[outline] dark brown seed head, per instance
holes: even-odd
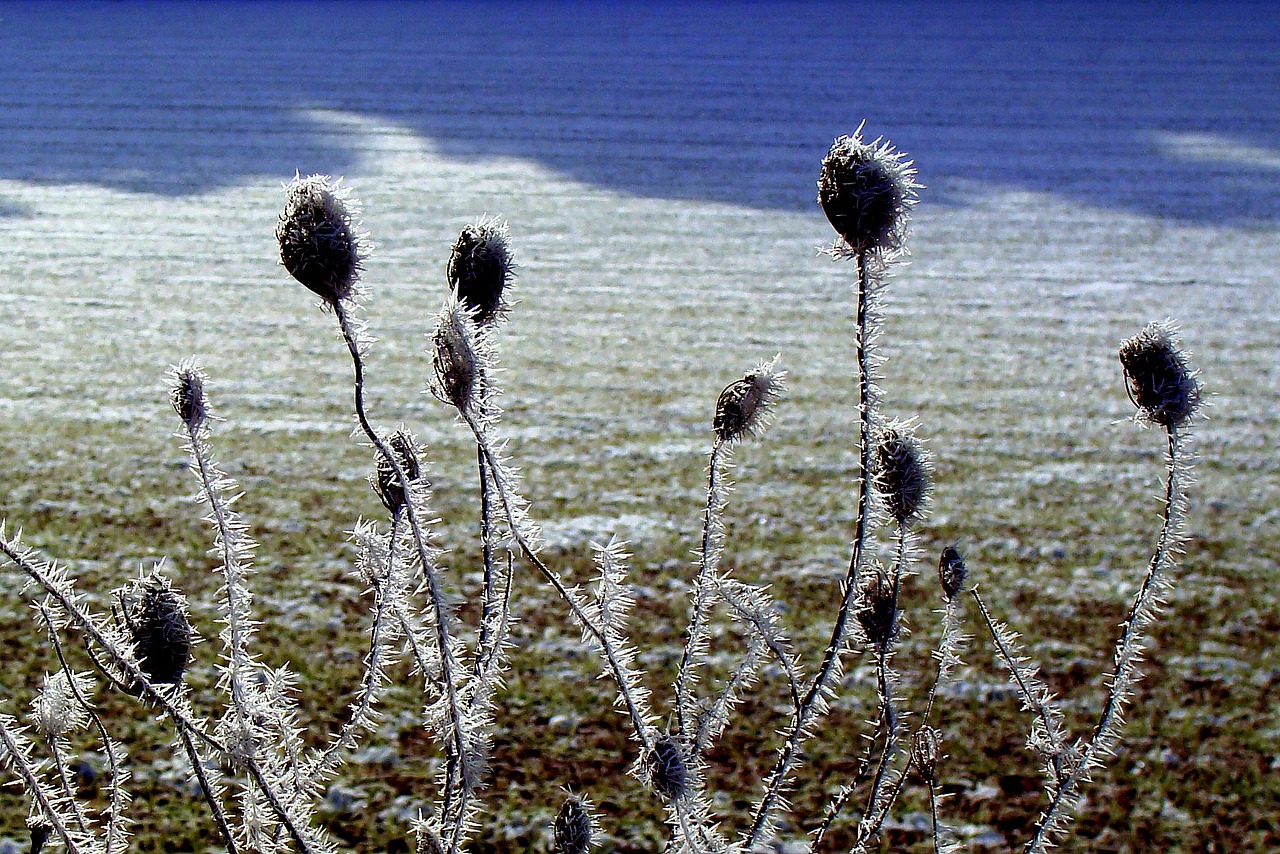
[[[912,759],[922,779],[932,786],[936,780],[937,765],[940,757],[940,742],[939,733],[932,727],[924,726],[916,734],[913,740],[912,751]]]
[[[366,248],[353,212],[356,207],[338,183],[323,175],[315,175],[305,178],[297,177],[286,189],[286,200],[276,230],[282,264],[293,277],[331,305],[351,296],[362,270]]]
[[[581,798],[570,794],[564,802],[555,819],[553,829],[555,854],[587,854],[593,843],[594,827],[588,804]]]
[[[932,475],[930,459],[919,441],[905,425],[895,424],[882,431],[875,449],[873,464],[874,484],[889,515],[900,525],[913,520],[921,515],[928,501]]]
[[[948,546],[943,549],[940,558],[938,568],[938,578],[943,591],[948,600],[953,599],[962,588],[968,573],[965,563],[961,554],[953,546]]]
[[[1144,420],[1171,430],[1186,426],[1201,403],[1201,388],[1177,342],[1175,329],[1171,324],[1152,322],[1135,336],[1123,342],[1118,351],[1125,375],[1129,395]]]
[[[481,343],[474,323],[468,316],[468,310],[458,302],[445,308],[440,315],[433,339],[432,361],[436,379],[433,391],[438,398],[464,411],[472,410],[478,402],[481,383],[481,357],[477,349]]]
[[[719,396],[713,421],[713,429],[721,442],[739,442],[762,431],[770,419],[774,407],[783,390],[785,373],[775,370],[776,358],[769,362],[761,362],[756,369],[725,388]]]
[[[509,230],[506,224],[497,219],[482,218],[475,223],[464,228],[453,245],[447,268],[447,275],[450,286],[458,300],[474,312],[475,323],[481,327],[491,325],[503,317],[508,307],[505,297],[506,290],[514,278],[514,265],[508,243]]]
[[[857,251],[899,249],[904,241],[909,210],[915,202],[918,186],[914,180],[915,171],[903,155],[879,139],[869,143],[862,140],[860,128],[855,134],[837,138],[823,161],[818,184],[820,205],[832,225],[850,247]]]
[[[437,833],[429,827],[424,824],[417,828],[417,843],[415,849],[417,854],[445,854],[445,849]]]
[[[897,610],[896,593],[891,579],[882,570],[878,570],[870,576],[863,589],[863,606],[857,613],[857,618],[869,643],[878,647],[888,644],[896,634],[897,624]]]
[[[170,371],[174,381],[170,394],[171,405],[187,427],[192,430],[198,430],[207,418],[207,404],[204,391],[204,374],[192,360],[186,360]]]
[[[128,616],[128,623],[139,665],[153,684],[175,684],[181,681],[190,659],[193,634],[188,617],[185,599],[164,576],[155,573],[137,581],[122,599]]]
[[[391,462],[379,453],[375,465],[375,472],[371,480],[373,488],[389,511],[394,515],[405,505],[405,494]],[[413,482],[419,480],[422,475],[417,446],[412,434],[404,430],[398,430],[388,438],[387,444],[408,481]]]
[[[649,769],[650,781],[656,793],[669,800],[680,800],[689,794],[690,779],[684,752],[676,737],[664,734],[657,739],[649,757]]]

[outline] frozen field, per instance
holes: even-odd
[[[661,6],[34,4],[0,4],[0,453],[0,513],[104,589],[135,573],[138,561],[169,553],[195,577],[203,559],[165,395],[165,367],[194,352],[211,374],[225,457],[246,486],[264,547],[265,608],[312,632],[330,616],[295,605],[343,577],[345,529],[376,506],[363,483],[370,454],[349,438],[349,368],[331,322],[277,264],[273,233],[283,183],[297,172],[342,174],[363,201],[376,252],[368,266],[373,413],[384,426],[406,421],[433,447],[446,539],[458,545],[473,527],[466,438],[428,395],[424,336],[445,292],[444,264],[457,229],[486,211],[510,220],[522,299],[502,337],[509,434],[549,541],[572,552],[616,528],[634,544],[642,582],[655,586],[691,546],[714,395],[758,360],[780,354],[792,388],[766,444],[741,452],[730,560],[801,589],[839,576],[849,534],[855,431],[849,268],[816,254],[832,235],[814,200],[818,165],[833,137],[865,125],[914,156],[924,185],[907,265],[891,287],[884,340],[885,414],[918,417],[940,465],[926,548],[958,540],[992,600],[1044,628],[1119,609],[1145,559],[1161,476],[1159,437],[1134,428],[1113,349],[1150,319],[1177,318],[1212,399],[1200,436],[1185,577],[1174,597],[1173,620],[1157,670],[1188,703],[1163,722],[1146,709],[1133,763],[1177,737],[1179,760],[1164,772],[1174,793],[1196,785],[1226,750],[1257,777],[1279,769],[1280,600],[1280,15],[1264,4],[764,5]],[[1206,851],[1221,822],[1235,823],[1241,851],[1279,844],[1275,822],[1239,829],[1252,799],[1280,797],[1274,782],[1234,800],[1218,768],[1219,803],[1160,792],[1129,806],[1169,850]],[[1056,636],[1044,655],[1101,670],[1105,637]],[[1094,829],[1069,850],[1142,850],[1119,825]],[[29,619],[22,599],[0,600],[6,639]],[[26,689],[6,681],[2,693],[25,705]],[[18,835],[18,815],[0,819],[0,834]]]

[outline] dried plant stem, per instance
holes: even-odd
[[[8,715],[0,715],[0,747],[4,748],[0,755],[0,763],[7,765],[21,778],[24,787],[33,799],[41,815],[50,823],[69,852],[93,851],[93,839],[86,835],[82,837],[66,824],[56,807],[56,796],[36,773],[30,764],[28,755],[30,742],[19,734],[17,729],[11,730]]]
[[[743,851],[753,852],[762,844],[772,827],[772,818],[800,755],[801,744],[810,736],[813,721],[825,711],[827,695],[841,670],[840,658],[848,641],[850,619],[855,601],[860,597],[859,579],[865,551],[870,511],[870,472],[875,404],[872,347],[875,334],[871,304],[874,287],[868,250],[859,250],[856,254],[858,276],[856,296],[855,344],[859,378],[859,468],[857,476],[858,495],[851,558],[842,586],[842,598],[823,658],[785,733],[779,756],[765,783],[765,791],[755,807],[750,827],[741,840]]]
[[[202,795],[206,801],[227,847],[227,854],[238,854],[234,837],[221,804],[215,794],[215,789],[204,767],[203,760],[185,728],[177,724],[176,729],[201,788]]]
[[[1129,609],[1115,648],[1113,670],[1108,680],[1109,688],[1099,719],[1079,758],[1060,781],[1031,838],[1024,847],[1025,854],[1041,854],[1064,832],[1068,814],[1079,799],[1080,791],[1091,770],[1100,765],[1103,757],[1112,753],[1120,738],[1125,706],[1131,701],[1131,688],[1139,677],[1138,667],[1144,643],[1143,630],[1155,619],[1162,592],[1171,585],[1166,575],[1173,567],[1175,552],[1181,537],[1181,525],[1185,502],[1184,465],[1182,458],[1182,435],[1176,427],[1168,427],[1167,433],[1166,460],[1167,466],[1162,523],[1146,573]]]

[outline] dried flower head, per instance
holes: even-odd
[[[650,783],[658,794],[669,800],[680,800],[690,793],[690,777],[684,752],[678,740],[673,735],[665,734],[658,737],[648,759]]]
[[[777,355],[772,361],[759,363],[755,369],[725,388],[719,396],[713,420],[713,429],[721,442],[738,442],[762,432],[771,419],[774,407],[785,387],[784,380],[787,372],[776,371]]]
[[[1139,410],[1140,417],[1149,422],[1172,430],[1186,425],[1201,403],[1201,388],[1180,347],[1176,335],[1176,328],[1170,323],[1152,322],[1135,336],[1123,342],[1119,349],[1119,358],[1123,366],[1130,398]]]
[[[413,825],[417,840],[415,848],[417,854],[445,854],[445,849],[437,831],[425,820],[420,819]]]
[[[175,684],[181,681],[190,659],[190,651],[194,638],[188,616],[185,598],[162,574],[154,573],[135,581],[120,597],[140,668],[154,684]]]
[[[453,245],[447,268],[448,281],[457,299],[475,312],[475,320],[478,326],[490,326],[503,317],[508,309],[504,294],[514,278],[514,264],[509,247],[509,229],[506,223],[496,218],[482,217],[474,223],[463,228]]]
[[[87,680],[80,676],[75,677],[78,684],[74,686],[64,670],[45,675],[43,688],[33,701],[32,720],[37,731],[48,738],[58,738],[87,724],[89,719],[88,711],[76,696],[75,691],[77,687],[83,694],[91,688]]]
[[[187,359],[170,369],[173,384],[170,394],[171,403],[175,411],[191,431],[199,430],[208,416],[207,403],[204,391],[205,376],[193,359]]]
[[[873,466],[873,482],[890,517],[901,526],[921,515],[927,503],[932,480],[932,463],[930,457],[912,431],[910,423],[894,422],[881,431],[874,451]]]
[[[881,647],[893,640],[897,627],[897,602],[893,582],[883,570],[878,569],[870,575],[863,588],[863,606],[857,613],[857,619],[869,643]]]
[[[32,815],[26,820],[30,836],[30,854],[41,854],[53,831],[52,825],[44,816]]]
[[[961,589],[966,579],[968,572],[962,556],[953,546],[946,546],[941,553],[938,568],[938,578],[943,591],[948,600],[953,599]]]
[[[349,298],[355,289],[368,249],[367,241],[358,225],[358,205],[340,183],[324,175],[314,175],[304,178],[298,177],[286,187],[286,199],[276,230],[282,264],[293,277],[330,304]]]
[[[375,471],[370,480],[372,487],[389,511],[394,515],[405,505],[405,493],[390,461],[379,452],[375,464]],[[392,434],[387,440],[387,444],[408,481],[412,483],[420,479],[422,474],[417,445],[411,433],[402,429]]]
[[[937,765],[940,758],[940,738],[937,730],[926,725],[917,732],[913,740],[912,749],[912,759],[921,777],[926,783],[933,785],[936,780]]]
[[[440,313],[432,341],[432,360],[435,376],[432,392],[437,398],[456,407],[462,412],[478,410],[483,384],[483,367],[487,360],[486,342],[476,325],[469,309],[456,301],[451,301]]]
[[[863,141],[860,127],[855,133],[837,138],[823,161],[818,183],[820,205],[832,225],[848,245],[856,251],[878,250],[892,252],[900,249],[905,240],[909,213],[917,198],[918,185],[914,179],[916,173],[911,162],[880,138],[870,143]]]
[[[589,800],[569,792],[556,817],[553,825],[554,847],[555,854],[587,854],[592,845],[595,832],[595,823],[591,813]]]

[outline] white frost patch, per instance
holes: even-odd
[[[543,539],[548,546],[559,548],[580,548],[591,542],[607,542],[613,535],[633,545],[652,540],[663,534],[676,529],[674,521],[664,518],[634,514],[617,515],[585,515],[547,522],[542,525]]]
[[[1280,150],[1266,148],[1244,144],[1221,135],[1209,133],[1183,133],[1161,132],[1156,134],[1156,142],[1167,157],[1185,161],[1226,164],[1254,168],[1280,171]]]

